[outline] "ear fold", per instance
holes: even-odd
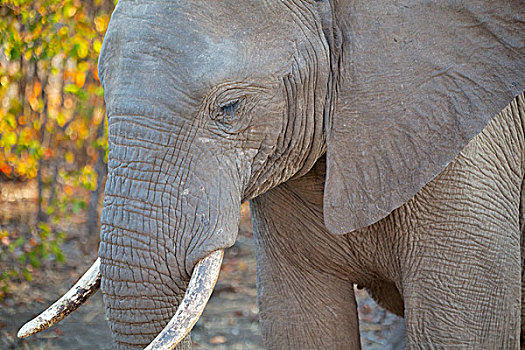
[[[499,112],[518,94],[523,91],[525,83],[525,28],[524,24],[525,6],[522,1],[497,1],[493,0],[463,1],[380,0],[376,1],[362,0],[348,1],[334,0],[336,24],[342,35],[342,46],[334,49],[339,70],[335,110],[327,131],[327,177],[324,202],[325,224],[331,232],[342,234],[378,221],[403,204],[444,169],[470,140],[483,129],[493,116]]]

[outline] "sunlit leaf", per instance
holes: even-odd
[[[70,152],[66,152],[65,156],[65,160],[68,164],[72,164],[74,161],[74,155],[73,153],[69,151]]]
[[[96,53],[100,53],[101,51],[102,46],[102,42],[99,40],[95,40],[93,44],[93,48]]]
[[[2,134],[2,138],[0,140],[0,146],[5,147],[5,148],[10,147],[16,144],[17,140],[17,136],[15,132],[5,132]]]

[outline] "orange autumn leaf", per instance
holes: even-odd
[[[69,196],[71,196],[73,192],[73,187],[69,185],[66,185],[64,188],[65,193]]]
[[[101,81],[99,80],[98,71],[98,66],[95,65],[93,73],[94,77],[96,81]]]
[[[36,96],[40,95],[40,94],[42,90],[42,86],[40,82],[39,81],[35,81],[33,88],[32,95],[36,97]]]
[[[83,87],[85,83],[86,77],[85,73],[77,72],[75,76],[75,84],[80,88],[82,88]]]
[[[32,95],[29,95],[27,99],[30,105],[34,112],[38,110],[38,98],[36,96]]]
[[[5,164],[0,164],[0,172],[1,172],[9,176],[12,172],[12,167],[4,163]]]
[[[51,148],[46,148],[44,152],[44,155],[43,156],[45,160],[46,160],[50,159],[53,154],[53,152]]]
[[[64,80],[66,81],[71,79],[75,76],[75,72],[69,69],[66,69],[64,72]]]

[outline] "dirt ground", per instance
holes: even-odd
[[[66,264],[58,265],[52,262],[46,263],[46,267],[36,273],[33,282],[17,284],[10,295],[0,304],[0,349],[40,349],[44,350],[69,349],[111,349],[111,338],[108,326],[105,320],[101,293],[97,293],[83,306],[59,324],[48,330],[24,340],[16,339],[16,333],[22,324],[40,312],[62,295],[91,264],[96,258],[96,245],[90,246],[89,242],[96,241],[85,237],[81,222],[65,222],[64,227],[69,234],[64,246],[67,259]],[[246,206],[243,211],[239,236],[235,245],[227,250],[217,286],[203,315],[192,331],[192,338],[195,349],[264,349],[258,325],[258,310],[256,300],[254,246],[251,231],[249,213]],[[377,306],[364,290],[356,290],[359,307],[362,349],[391,349],[390,341],[402,334],[403,320]],[[32,210],[32,204],[9,201],[5,196],[0,198],[0,226],[11,220],[6,220],[6,216],[16,212]],[[24,220],[24,214],[20,214],[17,220]]]

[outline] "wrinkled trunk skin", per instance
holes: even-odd
[[[226,181],[228,174],[219,174],[212,168],[202,168],[203,164],[210,166],[210,161],[191,162],[192,153],[206,156],[205,152],[174,137],[173,133],[184,134],[183,128],[162,132],[153,125],[145,123],[136,124],[137,117],[111,119],[110,128],[110,141],[111,147],[102,222],[100,250],[102,282],[101,286],[106,307],[106,315],[118,349],[142,349],[150,343],[171,319],[183,297],[194,266],[201,259],[214,250],[231,246],[234,242],[238,224],[240,200],[239,196]],[[220,193],[217,189],[217,175],[223,175],[220,179]],[[188,340],[177,349],[189,349]]]

